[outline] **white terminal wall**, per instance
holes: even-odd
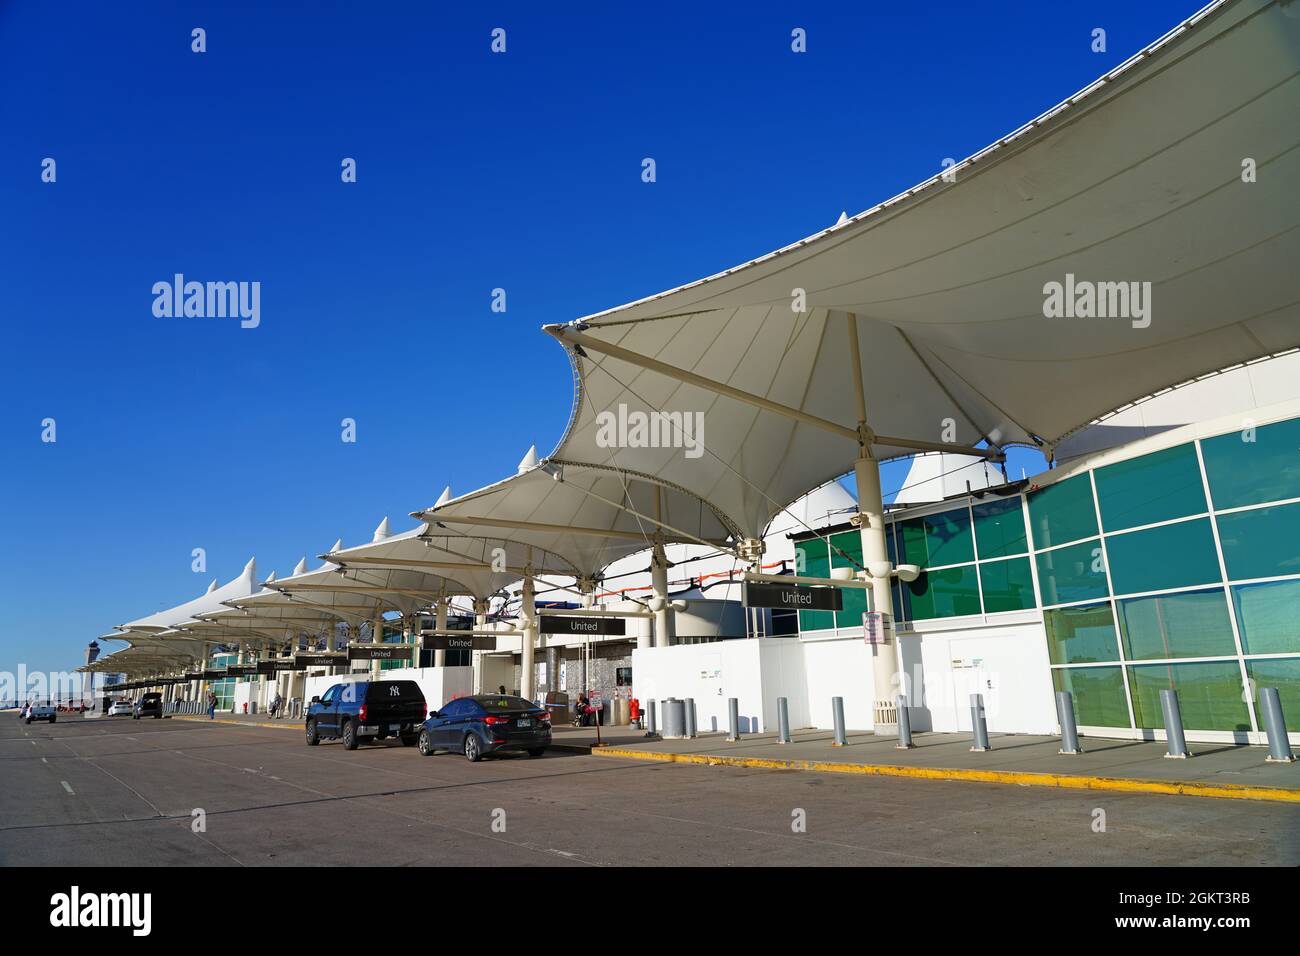
[[[874,654],[859,632],[819,638],[763,638],[634,650],[633,655],[635,694],[644,702],[672,697],[694,698],[700,732],[728,729],[728,697],[738,698],[741,732],[774,732],[777,728],[776,699],[787,697],[791,728],[833,728],[832,697],[843,697],[847,728],[859,730],[872,729]],[[1010,624],[969,624],[958,628],[903,634],[900,638],[900,661],[910,688],[912,726],[915,731],[964,732],[970,731],[970,694],[982,692],[990,732],[1053,734],[1057,728],[1046,641],[1040,620]]]

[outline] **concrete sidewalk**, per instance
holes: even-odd
[[[915,734],[913,750],[896,750],[896,740],[850,732],[847,746],[834,747],[831,731],[805,730],[793,732],[791,744],[779,744],[774,733],[750,734],[730,743],[722,733],[708,733],[691,740],[666,740],[617,743],[591,751],[598,756],[677,762],[1043,786],[1300,802],[1300,763],[1267,763],[1268,748],[1220,744],[1189,744],[1193,756],[1187,760],[1166,759],[1164,742],[1083,737],[1081,755],[1060,755],[1060,738],[1024,735],[990,735],[992,751],[972,754],[969,734]]]

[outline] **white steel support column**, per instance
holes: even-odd
[[[480,597],[475,597],[473,607],[475,618],[475,630],[487,630],[488,599]],[[483,693],[483,667],[482,663],[483,651],[473,651],[471,656],[474,669],[472,686],[475,693]]]
[[[520,697],[532,701],[535,690],[534,657],[534,646],[538,627],[535,609],[535,591],[531,565],[523,579],[523,585],[521,593],[520,628],[523,632],[521,639],[522,644],[521,659]]]
[[[765,542],[760,539],[745,539],[738,544],[737,553],[740,559],[746,563],[751,574],[757,575],[762,573],[762,561],[765,550]],[[766,612],[763,608],[746,607],[746,638],[758,638],[764,630],[759,624]]]
[[[868,452],[856,461],[854,468],[857,488],[863,560],[872,588],[871,609],[882,614],[882,620],[893,622],[891,566],[886,545],[884,511],[878,463]],[[877,736],[897,736],[897,715],[893,697],[899,692],[897,643],[891,628],[886,630],[883,643],[872,645],[874,657],[874,704],[873,709],[874,731]]]
[[[201,671],[208,669],[210,665],[211,655],[211,645],[205,642],[202,646],[203,648],[203,653],[201,665]],[[206,708],[206,698],[208,687],[208,682],[205,678],[201,678],[198,684],[198,698]]]
[[[443,631],[447,630],[447,624],[449,599],[445,595],[441,595],[436,603],[435,614],[435,626],[438,631]],[[446,667],[446,650],[434,650],[434,667]]]
[[[371,643],[382,643],[383,627],[383,620],[382,615],[377,615],[372,622],[372,630]],[[381,661],[377,659],[372,659],[370,669],[370,675],[373,680],[379,680],[382,672]]]
[[[654,614],[654,647],[670,647],[675,641],[675,624],[674,613],[669,603],[668,592],[668,563],[662,539],[657,539],[654,545],[651,564],[652,592],[651,610]],[[642,646],[643,640],[648,647],[648,637],[638,639],[638,646]]]

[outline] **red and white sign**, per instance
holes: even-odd
[[[864,643],[869,644],[885,644],[889,643],[892,626],[891,617],[881,612],[863,612]]]

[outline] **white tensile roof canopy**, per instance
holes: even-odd
[[[530,452],[516,475],[456,499],[445,497],[434,507],[412,515],[427,522],[420,536],[446,551],[463,551],[470,546],[481,556],[498,546],[507,549],[508,563],[518,568],[529,565],[537,572],[595,581],[605,567],[622,557],[650,548],[658,536],[667,541],[723,546],[729,538],[740,537],[740,529],[700,497],[683,488],[667,485],[638,473],[615,448],[607,451],[608,461],[567,461],[564,441],[556,454],[539,463]]]
[[[602,411],[703,413],[703,456],[687,458],[681,447],[618,449],[621,464],[696,495],[749,536],[757,537],[774,514],[805,491],[843,472],[857,456],[858,423],[865,419],[873,456],[881,459],[926,450],[964,451],[975,445],[1036,444],[1048,451],[1078,428],[1153,393],[1258,357],[1300,347],[1300,79],[1300,18],[1265,0],[1216,3],[1087,89],[950,171],[951,183],[939,177],[803,241],[716,276],[547,330],[570,348],[580,377],[578,408],[554,459],[605,465],[614,459],[600,433]],[[1137,283],[1143,310],[1112,318],[1045,317],[1048,284]],[[859,410],[855,378],[860,373],[864,402]]]
[[[143,669],[178,665],[194,659],[203,652],[193,637],[177,628],[196,623],[199,616],[227,608],[225,601],[242,598],[255,592],[256,560],[250,559],[238,577],[219,587],[216,582],[197,598],[119,626],[117,632],[101,635],[98,640],[127,641],[128,647],[105,655],[90,664],[79,667],[78,671],[119,672],[136,673]]]
[[[339,617],[368,620],[379,609],[405,610],[433,591],[487,597],[519,578],[521,570],[593,579],[610,562],[659,541],[718,542],[758,537],[787,504],[844,472],[866,450],[877,460],[931,450],[996,456],[1008,444],[1038,445],[1047,452],[1087,425],[1155,394],[1300,344],[1300,15],[1277,0],[1220,0],[1076,95],[947,172],[829,229],[721,274],[546,330],[567,346],[578,388],[570,424],[551,457],[528,456],[515,477],[417,513],[424,526],[325,556],[340,567],[299,574],[275,585],[288,591],[254,595],[251,575],[186,605],[124,625],[124,632],[156,635],[232,604],[260,610],[298,602]],[[1094,314],[1100,300],[1124,314],[1085,318],[1091,291]],[[1069,298],[1071,317],[1049,317],[1053,301]],[[506,550],[506,569],[491,566],[497,547]]]
[[[223,586],[210,588],[201,596],[178,606],[143,617],[118,627],[124,633],[117,635],[110,634],[103,637],[114,639],[127,639],[129,634],[156,634],[173,629],[177,625],[192,621],[199,615],[222,609],[226,601],[252,595],[256,590],[256,559],[250,559],[239,576]]]

